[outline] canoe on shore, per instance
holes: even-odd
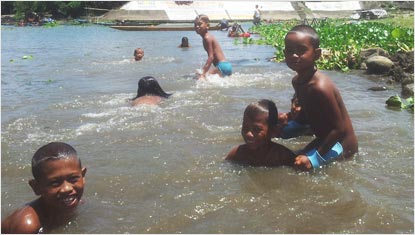
[[[119,30],[132,31],[194,31],[194,26],[192,25],[176,25],[172,24],[170,25],[166,24],[164,25],[148,25],[130,26],[126,26],[120,25],[110,26],[111,28]],[[220,30],[219,26],[212,26],[214,27],[209,27],[209,30]]]

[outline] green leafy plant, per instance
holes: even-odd
[[[379,47],[384,49],[390,54],[394,54],[399,51],[409,51],[413,50],[414,42],[414,30],[407,28],[399,28],[389,24],[368,21],[354,22],[332,19],[328,19],[312,25],[320,37],[320,46],[324,52],[322,58],[316,62],[320,69],[329,70],[338,70],[344,72],[359,68],[361,61],[360,54],[361,50],[373,47]],[[256,26],[251,28],[251,31],[259,33],[262,38],[253,41],[253,43],[271,45],[275,47],[275,53],[276,61],[280,62],[284,60],[284,56],[283,52],[284,46],[284,39],[287,32],[299,22],[295,21],[289,21],[287,22]]]
[[[388,107],[393,107],[401,109],[414,110],[414,97],[410,97],[406,99],[402,99],[399,95],[395,95],[388,98],[385,103],[386,103]]]
[[[33,56],[31,55],[26,55],[22,56],[22,59],[33,59]]]

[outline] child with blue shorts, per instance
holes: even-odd
[[[204,15],[200,15],[196,17],[194,22],[194,26],[196,33],[200,35],[203,40],[203,44],[204,48],[208,54],[208,58],[205,63],[200,74],[199,79],[205,79],[208,72],[212,64],[216,67],[214,70],[209,72],[209,74],[218,74],[223,77],[224,76],[230,76],[232,73],[232,66],[228,60],[227,62],[223,52],[218,42],[215,37],[208,32],[209,26],[209,20],[208,16]]]
[[[339,91],[329,77],[318,70],[315,63],[321,56],[321,48],[319,48],[319,39],[318,35],[314,29],[307,25],[298,25],[291,29],[285,36],[285,47],[284,51],[286,64],[291,69],[298,73],[293,77],[292,82],[301,111],[293,120],[298,121],[298,124],[308,124],[316,138],[309,143],[297,156],[295,162],[297,166],[306,170],[317,168],[339,159],[348,158],[358,151],[358,144],[350,118]],[[286,122],[291,121],[286,119]]]

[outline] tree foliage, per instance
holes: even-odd
[[[54,19],[77,18],[81,16],[86,15],[88,12],[87,8],[92,8],[113,9],[121,6],[127,2],[125,1],[95,1],[97,2],[89,1],[7,1],[2,3],[1,9],[3,14],[15,14],[16,19],[23,19],[32,12],[35,12],[40,15],[51,15]],[[98,12],[101,14],[103,12]]]

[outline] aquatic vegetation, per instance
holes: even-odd
[[[31,55],[26,55],[22,56],[22,59],[33,59],[33,56]]]
[[[50,28],[59,26],[59,23],[56,21],[50,21],[52,22],[47,22],[43,24],[43,27]]]
[[[341,20],[328,19],[312,25],[320,36],[320,46],[323,50],[323,54],[321,59],[317,61],[319,68],[327,70],[339,70],[345,72],[350,70],[359,68],[361,62],[360,51],[367,48],[380,47],[390,54],[394,54],[399,51],[409,51],[413,50],[414,44],[414,30],[409,28],[398,28],[393,25],[370,21],[364,21],[352,22]],[[265,44],[272,45],[276,48],[275,56],[277,62],[284,61],[284,56],[283,52],[284,46],[284,37],[289,30],[299,22],[291,21],[288,22],[280,22],[267,25],[253,26],[250,31],[258,32],[262,38],[258,40],[252,40],[258,44]]]
[[[247,44],[252,44],[256,43],[253,41],[255,40],[249,37],[238,37],[234,39],[234,44],[237,45],[241,43],[246,45]]]
[[[396,95],[389,97],[387,101],[384,103],[386,103],[388,107],[393,107],[401,109],[414,110],[414,97],[410,97],[406,99],[402,99],[399,95]]]

